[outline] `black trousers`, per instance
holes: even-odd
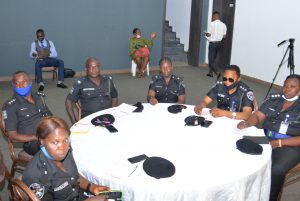
[[[300,147],[281,147],[283,148],[279,148],[273,149],[272,154],[272,158],[271,179],[271,184],[270,201],[277,201],[277,198],[280,191],[283,186],[285,177],[285,174],[298,163],[300,162]]]
[[[213,71],[216,75],[218,72],[217,73],[216,62],[216,58],[219,50],[221,46],[221,42],[210,42],[209,45],[208,49],[209,49],[208,55],[209,65],[209,73],[213,73]]]

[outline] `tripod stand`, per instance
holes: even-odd
[[[295,69],[294,60],[294,43],[295,39],[292,38],[288,40],[289,42],[290,43],[286,50],[284,55],[273,79],[271,84],[265,97],[265,99],[267,98],[272,87],[280,69],[283,64],[283,63],[288,52],[289,52],[288,61],[287,69],[288,67],[290,70],[290,75],[293,75],[294,73],[294,67]],[[287,41],[287,40],[285,40],[278,44],[278,47]]]

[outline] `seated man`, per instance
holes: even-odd
[[[173,68],[171,60],[166,57],[161,59],[159,63],[161,75],[157,75],[152,77],[152,80],[150,84],[148,93],[147,100],[151,105],[154,105],[158,103],[158,102],[163,103],[176,103],[185,104],[185,86],[184,86],[182,78],[178,77],[179,76],[172,75]]]
[[[199,105],[195,106],[194,110],[196,114],[201,114],[202,109],[204,108],[213,101],[217,99],[217,108],[211,108],[210,113],[215,117],[222,117],[224,116],[230,118],[244,120],[248,119],[252,112],[253,108],[253,101],[254,97],[253,92],[246,84],[241,81],[240,74],[240,68],[235,65],[231,65],[225,69],[224,73],[223,82],[217,82],[214,87],[210,90]]]
[[[46,104],[44,98],[45,95],[39,92],[33,94],[31,91],[32,82],[29,77],[27,73],[22,71],[17,71],[13,76],[12,81],[14,92],[13,97],[4,104],[2,112],[6,130],[9,136],[13,142],[24,142],[23,148],[28,154],[33,155],[39,151],[39,144],[37,138],[35,134],[37,125],[40,121],[44,117],[48,116],[52,114]]]
[[[36,59],[35,67],[37,74],[37,83],[39,84],[39,88],[38,91],[43,91],[44,89],[44,85],[42,75],[42,68],[45,67],[49,66],[53,66],[58,68],[58,78],[57,87],[63,88],[67,88],[67,86],[63,83],[64,79],[64,63],[61,59],[57,59],[57,52],[53,42],[45,38],[44,30],[40,29],[39,28],[36,32],[36,34],[37,40],[33,41],[31,45],[30,56],[32,58]]]
[[[157,33],[155,32],[152,33],[149,40],[144,38],[142,38],[140,29],[138,28],[134,28],[133,31],[133,37],[130,39],[129,44],[129,54],[132,60],[137,64],[138,72],[138,77],[143,77],[144,75],[145,70],[149,61],[150,52],[149,52],[153,44],[152,40],[156,37]]]
[[[91,57],[87,59],[86,64],[86,77],[81,78],[73,84],[73,86],[70,92],[67,97],[65,102],[67,111],[71,119],[72,124],[79,120],[75,118],[73,107],[73,103],[77,103],[79,100],[81,105],[82,117],[87,116],[95,112],[112,107],[118,106],[118,93],[116,89],[112,80],[112,77],[108,76],[100,75],[100,64],[96,59]]]

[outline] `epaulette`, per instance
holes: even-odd
[[[79,84],[83,84],[81,83],[84,82],[86,79],[86,77],[82,77],[78,79],[75,83]]]
[[[7,104],[12,105],[16,100],[16,98],[12,98],[12,99],[7,101]]]
[[[45,97],[47,96],[43,93],[38,91],[38,92],[35,93],[39,96]]]
[[[183,78],[175,75],[170,76],[173,77],[171,78],[179,81],[183,81]]]
[[[158,80],[164,78],[160,75],[155,75],[151,77],[153,78],[152,79],[153,81]]]
[[[268,97],[271,99],[274,99],[282,97],[282,94],[276,93],[272,94]]]
[[[248,88],[244,87],[246,86],[240,85],[239,84],[239,89],[240,89],[245,92],[248,91]]]
[[[112,77],[108,75],[102,75],[100,76],[104,79],[110,79],[111,81]]]

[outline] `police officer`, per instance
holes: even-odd
[[[160,75],[153,76],[150,84],[148,93],[147,100],[151,105],[154,105],[158,103],[158,102],[163,103],[176,103],[185,104],[185,86],[184,86],[182,78],[179,77],[172,74],[173,69],[172,62],[168,57],[164,57],[159,61],[160,71]]]
[[[84,77],[75,82],[72,87],[70,92],[67,97],[65,102],[67,111],[71,119],[72,123],[74,123],[79,120],[75,117],[73,109],[73,104],[79,101],[81,105],[82,117],[84,117],[95,112],[112,107],[118,106],[118,93],[110,76],[106,76],[100,75],[100,64],[96,59],[91,57],[87,59],[86,64],[86,77]]]
[[[253,109],[253,102],[254,96],[252,91],[246,84],[241,81],[240,74],[240,68],[235,65],[231,65],[225,69],[224,73],[223,82],[217,82],[214,87],[210,90],[199,105],[195,106],[194,110],[196,114],[201,114],[202,109],[212,102],[212,101],[217,100],[217,108],[211,108],[210,113],[215,117],[220,117],[225,116],[229,118],[246,120],[251,114]]]
[[[250,116],[248,120],[240,122],[237,126],[240,130],[263,122],[262,128],[263,127],[273,149],[272,154],[271,181],[270,201],[276,201],[284,183],[285,175],[290,169],[300,162],[300,125],[299,121],[300,115],[300,101],[299,97],[300,93],[300,75],[295,74],[287,77],[284,83],[282,94],[272,94],[269,99],[266,100],[258,110]]]
[[[35,135],[36,127],[40,120],[44,117],[48,116],[52,114],[46,104],[44,98],[44,94],[40,92],[34,93],[31,92],[32,82],[29,77],[27,73],[23,71],[18,71],[14,73],[12,80],[12,84],[14,89],[14,93],[13,97],[4,104],[2,111],[4,121],[6,130],[10,138],[14,142],[24,142],[23,148],[28,154],[33,155],[39,150],[39,145],[37,139]]]
[[[51,116],[44,119],[40,122],[37,128],[37,136],[41,144],[41,149],[28,164],[22,176],[23,181],[35,194],[41,201],[67,201],[84,200],[83,190],[90,192],[93,194],[97,194],[102,191],[106,191],[110,189],[105,186],[100,186],[92,183],[80,176],[70,148],[70,143],[69,139],[70,131],[65,121],[60,118]],[[99,200],[99,196],[97,200]]]

